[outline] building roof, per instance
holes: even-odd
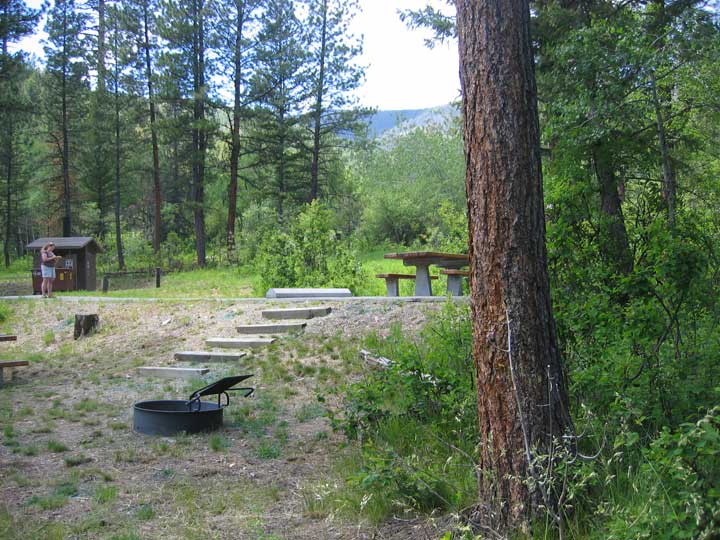
[[[38,238],[26,246],[27,249],[34,250],[42,249],[45,245],[51,242],[54,243],[56,248],[61,249],[83,249],[87,247],[96,252],[102,252],[103,250],[93,237],[45,237],[43,238]]]

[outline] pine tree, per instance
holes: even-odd
[[[476,365],[480,440],[480,520],[489,530],[503,532],[527,528],[541,507],[553,512],[556,501],[552,480],[538,471],[538,463],[552,455],[553,447],[571,431],[567,391],[560,358],[550,299],[547,261],[537,101],[530,30],[530,9],[527,1],[507,0],[459,0],[457,14],[463,106],[470,249],[470,273],[474,360]]]
[[[0,38],[2,42],[2,48],[0,52],[0,163],[1,177],[4,184],[3,203],[4,224],[3,249],[5,265],[10,266],[10,248],[13,242],[13,234],[15,227],[17,200],[21,193],[18,177],[20,145],[18,140],[19,134],[31,111],[30,103],[25,100],[21,88],[24,80],[27,76],[27,67],[22,53],[11,54],[8,48],[9,44],[16,42],[24,36],[32,33],[38,20],[40,11],[29,9],[22,0],[6,0],[0,9]]]
[[[310,116],[312,140],[309,201],[319,198],[320,190],[320,178],[323,161],[341,141],[337,136],[353,131],[361,120],[369,111],[359,108],[353,92],[362,84],[364,69],[353,62],[362,52],[361,41],[350,35],[348,26],[358,9],[357,0],[308,0],[308,14],[305,24],[309,34],[310,50],[309,60],[312,98],[314,102]]]
[[[191,137],[191,169],[192,173],[191,202],[193,216],[197,262],[200,267],[206,265],[205,211],[205,182],[208,141],[213,125],[207,114],[210,90],[210,62],[208,58],[208,31],[214,24],[207,0],[185,0],[181,2],[164,2],[161,33],[168,46],[165,65],[176,79],[175,84],[178,95],[183,101],[191,106],[192,121],[190,125]]]
[[[307,44],[303,37],[302,26],[295,13],[295,3],[291,0],[268,0],[263,18],[263,26],[260,31],[256,53],[256,68],[253,79],[254,91],[259,97],[256,113],[253,144],[260,163],[266,169],[260,171],[262,188],[266,196],[274,199],[278,217],[283,218],[286,208],[287,198],[302,201],[308,198],[307,182],[302,178],[306,176],[308,157],[305,148],[302,126],[303,114],[307,109],[311,92],[309,76],[307,70]]]
[[[122,29],[127,41],[128,55],[134,57],[132,62],[136,91],[139,95],[144,97],[148,113],[147,119],[150,135],[150,141],[152,156],[153,230],[152,239],[153,251],[158,254],[162,233],[162,217],[161,212],[163,197],[161,182],[159,136],[158,137],[159,124],[156,93],[156,83],[157,77],[155,65],[159,47],[157,40],[158,29],[156,14],[158,7],[156,0],[125,0],[118,6]]]
[[[253,65],[253,50],[256,45],[256,32],[252,30],[262,3],[258,0],[234,0],[230,1],[219,1],[214,4],[216,25],[213,38],[221,70],[228,74],[233,86],[232,113],[228,118],[229,124],[230,169],[228,187],[228,210],[226,230],[226,248],[229,260],[234,257],[235,245],[235,230],[237,215],[238,178],[242,148],[240,135],[241,123],[249,121],[251,104],[254,98],[249,84]]]
[[[72,191],[71,168],[76,166],[75,156],[71,148],[71,141],[75,129],[80,125],[84,112],[85,97],[88,87],[88,68],[85,58],[86,45],[84,36],[89,20],[88,14],[79,10],[74,0],[57,0],[49,12],[46,28],[48,40],[45,50],[47,61],[47,81],[48,89],[45,107],[49,122],[49,139],[60,167],[59,179],[62,185],[62,201],[63,211],[62,228],[63,236],[71,236],[73,231],[72,220]]]

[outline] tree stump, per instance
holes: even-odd
[[[99,319],[98,314],[75,314],[74,339],[77,340],[80,336],[87,335],[97,330]]]

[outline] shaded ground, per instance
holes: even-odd
[[[331,430],[317,395],[325,396],[325,406],[336,407],[338,398],[332,391],[342,382],[360,375],[365,368],[358,359],[359,337],[371,331],[386,333],[391,323],[401,323],[409,333],[416,331],[428,312],[441,305],[363,301],[334,304],[331,316],[310,321],[305,335],[283,339],[276,345],[246,357],[238,367],[214,363],[207,379],[186,382],[139,378],[134,368],[144,365],[172,365],[172,351],[202,349],[205,337],[233,337],[236,324],[262,322],[260,310],[282,303],[236,302],[74,302],[34,299],[8,303],[15,313],[11,323],[0,330],[18,334],[17,343],[0,343],[0,358],[26,358],[32,365],[16,371],[15,379],[0,390],[0,538],[233,539],[269,539],[432,538],[433,526],[427,522],[397,521],[378,527],[349,522],[338,517],[308,515],[304,498],[310,495],[303,487],[323,480],[347,442]],[[225,427],[220,433],[166,438],[142,436],[132,432],[132,403],[142,399],[182,399],[210,380],[237,373],[254,373],[255,398],[234,400],[225,413]],[[72,337],[74,313],[98,313],[102,326],[97,334],[74,342]]]

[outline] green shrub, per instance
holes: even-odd
[[[346,287],[355,292],[363,281],[364,275],[360,264],[346,241],[339,240],[335,231],[332,227],[332,212],[319,202],[315,201],[310,204],[291,222],[286,230],[277,230],[265,236],[258,251],[256,266],[260,279],[258,292],[262,294],[270,287]]]
[[[471,503],[477,492],[475,469],[477,430],[476,401],[470,352],[469,307],[449,302],[428,324],[417,342],[404,336],[400,326],[393,326],[387,339],[371,335],[364,346],[394,362],[387,368],[370,373],[364,380],[350,384],[344,389],[345,405],[342,416],[331,416],[334,428],[343,430],[348,437],[362,441],[357,454],[345,470],[342,487],[330,497],[373,520],[379,520],[394,512],[443,510],[456,511]]]
[[[7,303],[3,302],[4,303],[0,303],[0,324],[9,321],[13,313],[12,309],[10,307]]]
[[[648,538],[664,540],[689,539],[706,540],[717,539],[720,528],[720,413],[720,407],[715,407],[696,423],[684,423],[677,430],[663,429],[659,436],[648,445],[637,449],[640,453],[639,465],[627,468],[624,489],[608,500],[601,502],[603,498],[600,494],[594,502],[596,516],[601,519],[597,525],[597,538],[643,539]]]

